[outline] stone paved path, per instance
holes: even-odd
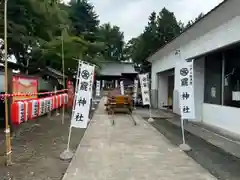
[[[103,98],[76,152],[75,156],[69,166],[62,180],[194,180],[216,180],[209,173],[177,147],[173,145],[161,134],[149,124],[139,117],[134,117],[137,122],[137,126],[134,126],[128,115],[120,114],[115,116],[115,125],[111,126],[111,116],[108,116],[104,111],[104,100]]]

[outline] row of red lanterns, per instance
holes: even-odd
[[[11,119],[13,124],[18,125],[29,120],[31,120],[38,117],[46,114],[67,104],[68,102],[68,95],[67,93],[63,93],[63,94],[56,95],[49,97],[32,99],[30,100],[23,100],[15,102],[12,104],[11,105]]]

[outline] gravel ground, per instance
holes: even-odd
[[[4,165],[5,159],[4,155],[5,151],[4,142],[0,146],[0,180],[60,180],[65,172],[67,168],[70,161],[64,161],[60,160],[59,155],[66,149],[67,143],[70,118],[69,114],[66,114],[65,119],[64,125],[62,125],[61,119],[61,115],[56,117],[54,112],[51,120],[45,116],[33,121],[30,121],[24,124],[22,124],[20,129],[18,129],[12,141],[13,151],[12,157],[14,165],[7,167]],[[83,129],[77,129],[73,128],[72,132],[71,145],[70,144],[71,150],[75,151],[80,141],[84,134],[85,130]],[[91,112],[91,116],[94,114]]]
[[[185,137],[186,135],[186,143],[190,145],[192,149],[192,151],[188,152],[187,155],[191,157],[203,167],[206,169],[213,175],[220,180],[239,180],[240,178],[240,159],[227,153],[219,148],[216,147],[211,144],[208,143],[204,140],[194,135],[187,132],[186,131]],[[156,119],[156,121],[152,123],[151,123],[154,127],[174,144],[178,146],[178,145],[182,143],[181,129],[178,126],[174,125],[168,121],[163,119]]]

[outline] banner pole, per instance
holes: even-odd
[[[70,126],[69,129],[68,141],[67,146],[67,150],[69,153],[70,149],[70,143],[72,131],[72,126]]]
[[[152,98],[151,93],[151,88],[150,83],[151,81],[149,79],[149,75],[147,76],[148,78],[148,82],[149,96],[150,100],[149,98],[149,117],[148,122],[154,122],[154,119],[152,117],[152,106],[151,101],[152,103],[151,98],[152,100],[151,96]]]
[[[179,148],[183,151],[190,151],[191,149],[191,148],[187,143],[186,145],[185,139],[185,135],[184,124],[184,120],[185,119],[181,118],[181,124],[182,138],[182,144],[179,145]]]
[[[154,122],[154,118],[153,120],[152,116],[151,103],[150,101],[149,108],[149,117],[148,122]]]
[[[181,117],[181,124],[182,136],[182,140],[183,144],[187,144],[185,142],[185,138],[184,125],[184,123],[183,125],[184,121]]]
[[[64,47],[63,32],[61,37],[62,39],[62,67],[63,71],[62,69],[63,76],[62,74],[63,84],[63,89],[65,89],[65,70],[64,55]],[[62,116],[62,124],[64,124],[65,118],[65,105],[63,101]]]
[[[73,155],[73,153],[70,149],[70,143],[72,130],[72,126],[70,125],[69,129],[68,140],[67,145],[67,149],[63,152],[60,154],[60,159],[63,160],[68,160],[72,159]]]
[[[67,145],[67,149],[60,154],[60,159],[63,160],[68,160],[72,159],[73,155],[73,153],[70,149],[70,142],[71,138],[72,128],[71,122],[70,121],[69,132]],[[71,121],[73,118],[75,110],[76,102],[77,91],[79,87],[79,83],[80,69],[82,63],[81,62],[80,60],[78,63],[78,68],[76,80],[75,90],[74,94],[73,105],[71,117]]]

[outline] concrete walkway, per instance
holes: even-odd
[[[240,158],[240,138],[239,136],[229,132],[223,130],[219,128],[209,126],[201,122],[193,122],[189,121],[184,124],[185,130],[194,135],[199,137],[204,140],[213,145],[236,157]],[[152,111],[152,115],[153,117],[156,121],[164,119],[177,126],[180,128],[181,127],[181,123],[180,116],[177,115],[167,111],[159,109],[153,109]],[[138,109],[134,111],[134,114],[141,116],[143,118],[147,118],[149,117],[149,113],[148,109],[144,108],[138,108]]]
[[[118,114],[120,115],[115,116],[115,125],[111,126],[111,116],[108,116],[104,111],[104,100],[102,100],[76,152],[75,156],[69,166],[62,180],[194,180],[214,180],[215,178],[178,148],[173,145],[161,134],[150,125],[138,116],[134,117],[137,122],[137,126],[134,126],[132,120],[126,115]]]

